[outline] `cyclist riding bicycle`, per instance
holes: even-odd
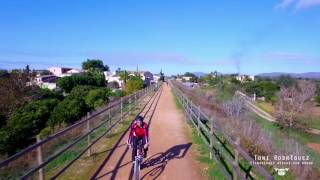
[[[143,120],[145,119],[140,115],[136,117],[131,126],[130,129],[129,137],[127,143],[128,145],[132,145],[133,148],[132,153],[132,161],[134,161],[137,153],[137,146],[139,141],[142,141],[142,143],[144,151],[144,158],[146,158],[149,144],[148,125]]]

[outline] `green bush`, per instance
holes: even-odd
[[[56,99],[63,100],[64,96],[63,96],[61,91],[53,91],[49,89],[41,89],[40,92],[40,99]]]
[[[6,124],[7,119],[5,115],[0,113],[0,128]]]
[[[74,87],[68,96],[56,106],[52,113],[48,123],[48,125],[52,127],[63,124],[63,123],[70,124],[76,121],[86,114],[87,112],[105,104],[107,102],[110,95],[110,89],[106,88],[90,86],[85,85],[83,86],[78,86]]]
[[[85,85],[101,87],[105,86],[105,78],[103,74],[96,74],[94,75],[76,75],[65,77],[60,78],[57,82],[57,85],[66,92],[68,93],[75,87],[81,85]]]
[[[289,75],[282,75],[276,79],[276,82],[279,87],[291,87],[295,85],[296,85],[297,81]]]
[[[54,127],[54,126],[64,124],[62,123],[70,124],[76,121],[86,114],[86,113],[89,109],[82,97],[73,98],[68,96],[55,107],[49,119],[48,124],[49,126]]]
[[[121,97],[125,96],[125,92],[121,90],[117,90],[113,92],[110,94],[110,96],[115,97]]]
[[[317,95],[315,98],[315,100],[319,106],[320,104],[320,95]]]
[[[33,101],[15,110],[11,115],[6,125],[0,131],[0,153],[7,153],[11,154],[24,147],[31,142],[33,137],[41,131],[45,126],[51,113],[54,108],[58,103],[58,99],[48,99],[44,100]]]
[[[75,87],[74,87],[70,93],[67,97],[72,98],[84,98],[89,92],[90,91],[97,88],[97,87],[85,85],[80,85]]]
[[[87,95],[85,97],[85,102],[87,106],[91,109],[93,109],[103,105],[108,101],[108,98],[110,94],[110,90],[105,88],[100,88],[98,89],[94,89],[89,91]]]
[[[279,87],[274,83],[270,81],[251,81],[253,82],[248,82],[244,84],[244,88],[246,92],[250,94],[254,94],[254,93],[259,97],[265,97],[267,101],[271,101],[271,102],[275,100],[275,93],[278,91]]]
[[[127,82],[125,86],[125,88],[126,94],[130,94],[134,92],[135,91],[142,89],[144,86],[144,82],[141,78],[133,76],[127,81]]]
[[[109,69],[108,65],[104,65],[102,60],[96,59],[87,59],[87,61],[84,61],[82,64],[82,69],[86,70],[97,69],[101,71],[109,71]]]

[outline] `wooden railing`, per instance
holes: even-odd
[[[137,105],[139,100],[149,94],[153,93],[160,88],[160,84],[156,84],[124,97],[116,101],[110,103],[104,107],[91,113],[88,113],[87,116],[82,118],[75,123],[56,133],[42,140],[37,135],[37,143],[34,144],[14,155],[0,162],[0,179],[44,179],[44,169],[52,162],[67,151],[78,146],[81,146],[77,155],[69,161],[66,165],[62,167],[49,178],[54,179],[60,175],[76,161],[86,152],[88,152],[88,156],[91,156],[91,150],[92,146],[108,133],[126,117],[131,111],[133,106]]]
[[[226,179],[266,179],[270,180],[274,179],[271,174],[267,171],[262,166],[249,162],[254,162],[254,160],[245,150],[241,148],[240,143],[240,138],[232,139],[225,133],[214,117],[210,117],[206,115],[202,110],[201,112],[201,107],[194,104],[187,95],[182,92],[177,86],[174,81],[171,81],[170,84],[175,95],[180,103],[182,104],[184,111],[188,118],[196,128],[198,134],[202,139],[204,143],[208,146],[209,154],[210,158],[215,160],[218,164],[224,175]]]

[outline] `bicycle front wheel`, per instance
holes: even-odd
[[[140,165],[140,161],[137,159],[136,158],[134,165],[134,178],[135,180],[139,180]]]

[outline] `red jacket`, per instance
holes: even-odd
[[[145,142],[148,143],[149,137],[148,131],[148,127],[147,123],[144,123],[143,121],[142,127],[140,127],[134,122],[133,122],[130,128],[128,143],[131,144],[132,139],[132,135],[133,136],[140,138],[145,138]]]

